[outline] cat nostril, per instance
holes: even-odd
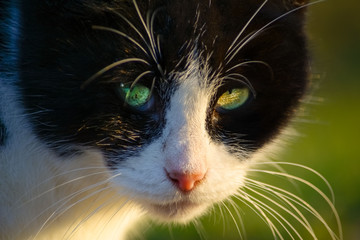
[[[186,192],[192,191],[196,185],[197,184],[205,178],[206,173],[181,173],[173,171],[169,172],[166,170],[165,170],[169,178],[181,191]]]

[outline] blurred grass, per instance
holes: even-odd
[[[320,73],[321,77],[319,89],[314,92],[314,96],[318,97],[324,101],[314,104],[306,105],[309,115],[305,120],[296,124],[302,135],[291,147],[281,159],[306,165],[317,170],[326,177],[332,186],[336,196],[336,205],[343,223],[344,233],[344,240],[360,240],[360,156],[359,152],[360,144],[360,28],[360,2],[356,0],[349,0],[343,1],[329,0],[314,6],[310,9],[308,26],[310,41],[310,48],[314,56],[314,73]],[[179,227],[160,227],[152,228],[147,232],[146,239],[152,240],[173,239],[202,239],[200,232],[206,232],[203,239],[239,239],[239,236],[229,214],[227,214],[225,224],[219,215],[214,215],[204,221],[204,231],[190,224],[189,228]],[[241,206],[244,210],[241,214],[243,219],[246,223],[247,239],[254,240],[271,239],[271,233],[263,222],[246,207]],[[304,191],[305,197],[312,198],[311,193]],[[319,237],[320,240],[328,239]]]

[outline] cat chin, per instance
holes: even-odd
[[[152,220],[169,223],[168,222],[182,223],[184,224],[204,214],[211,203],[207,204],[201,203],[197,203],[186,200],[182,200],[184,201],[179,201],[170,203],[162,204],[156,204],[150,203],[146,204],[146,209],[147,207],[148,214]]]

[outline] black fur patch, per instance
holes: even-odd
[[[61,152],[62,146],[71,144],[100,147],[108,154],[125,155],[134,154],[161,134],[165,121],[164,116],[170,95],[176,85],[176,80],[169,77],[171,72],[180,72],[185,69],[187,56],[196,48],[201,59],[208,59],[212,72],[224,76],[229,73],[231,67],[245,61],[261,61],[267,64],[249,64],[233,69],[230,73],[243,75],[250,81],[256,92],[256,97],[244,108],[233,113],[218,115],[210,105],[207,128],[211,136],[218,141],[246,146],[250,150],[258,148],[275,136],[288,121],[306,88],[307,76],[307,60],[306,41],[303,31],[303,10],[296,11],[276,21],[246,44],[234,58],[226,64],[226,52],[236,37],[264,0],[136,0],[144,21],[148,20],[155,37],[150,40],[132,0],[119,0],[109,1],[91,0],[87,1],[73,0],[49,1],[35,0],[22,2],[23,31],[20,46],[21,79],[19,83],[26,109],[33,114],[29,115],[38,135],[48,143],[53,143],[54,149]],[[155,82],[153,94],[157,103],[149,112],[138,112],[126,107],[116,93],[116,88],[122,82],[130,82],[146,71],[152,71],[139,82],[150,87]],[[242,37],[248,36],[304,1],[274,0],[268,2],[245,30]],[[89,82],[89,78],[108,65],[127,58],[137,58],[145,60],[148,64],[134,62],[122,65],[105,72]],[[225,81],[214,97],[215,101],[222,91],[234,86],[235,82]],[[148,47],[159,45],[161,49],[152,51]],[[118,162],[107,162],[111,166]]]
[[[1,118],[0,120],[0,146],[4,146],[6,144],[7,136],[8,138],[7,130],[5,126],[1,121]]]

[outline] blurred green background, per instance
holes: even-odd
[[[316,170],[326,177],[332,186],[336,196],[336,206],[341,217],[344,233],[344,240],[360,240],[360,78],[360,2],[356,0],[328,0],[311,7],[309,13],[308,29],[310,40],[310,48],[313,54],[313,72],[321,78],[314,79],[319,83],[318,89],[314,91],[313,96],[318,100],[306,105],[308,115],[296,122],[296,128],[301,132],[301,136],[295,141],[280,160],[304,164]],[[230,216],[226,216],[225,228],[220,216],[213,214],[203,221],[202,227],[191,224],[187,227],[150,226],[145,236],[140,239],[158,240],[165,239],[240,239]],[[265,223],[248,209],[240,204],[242,217],[245,223],[247,240],[273,239],[271,233]],[[320,233],[318,239],[323,240],[331,239],[329,237]],[[304,198],[312,198],[311,193],[304,190]],[[207,232],[203,236],[197,232]],[[325,231],[319,227],[318,232]],[[329,209],[321,210],[326,213]],[[320,187],[325,184],[319,182]],[[321,188],[327,193],[326,188]]]

